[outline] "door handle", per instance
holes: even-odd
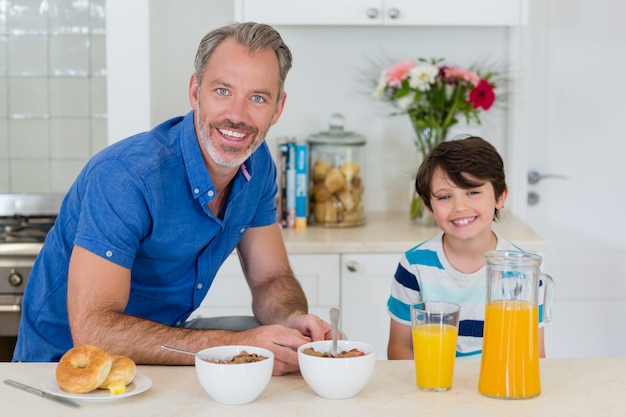
[[[367,9],[366,14],[368,18],[373,19],[377,19],[379,15],[379,10],[373,7],[371,7]]]
[[[0,305],[0,313],[20,313],[21,311],[21,305],[17,304],[13,304],[15,305]]]
[[[346,265],[346,268],[351,272],[356,272],[359,270],[359,266],[358,262],[354,261],[348,261]]]
[[[534,185],[538,183],[543,179],[552,178],[567,179],[567,177],[563,175],[555,174],[547,174],[541,175],[538,171],[534,170],[530,170],[528,173],[527,179],[529,184]]]
[[[400,10],[396,8],[392,8],[388,10],[388,17],[395,20],[396,19],[400,16]]]

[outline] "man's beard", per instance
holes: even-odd
[[[217,129],[218,127],[224,129],[241,129],[241,125],[236,125],[228,120],[218,123],[220,125],[209,123],[209,127],[203,123],[200,118],[200,102],[196,112],[196,121],[198,128],[198,132],[202,145],[212,160],[220,166],[227,168],[234,168],[242,165],[261,144],[269,128],[262,132],[247,126],[243,126],[245,131],[250,134],[254,135],[254,139],[243,153],[240,147],[234,147],[222,145],[215,141],[211,141],[210,133],[212,128]]]

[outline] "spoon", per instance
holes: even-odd
[[[172,347],[164,345],[160,345],[161,348],[179,353],[181,353],[195,356],[202,360],[209,361],[213,359],[203,355],[193,352]]]
[[[334,356],[337,354],[337,348],[338,326],[340,310],[334,307],[329,310],[330,320],[331,320],[332,336],[332,342],[331,355]]]

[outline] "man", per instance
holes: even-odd
[[[275,353],[274,375],[298,370],[296,348],[307,341],[331,338],[331,327],[316,316],[307,314],[308,307],[303,291],[290,268],[282,236],[276,220],[276,170],[264,137],[281,115],[285,102],[284,81],[291,64],[291,53],[275,29],[263,24],[243,23],[222,27],[206,35],[199,45],[189,89],[191,112],[106,148],[89,161],[66,196],[58,216],[35,263],[25,292],[24,309],[14,361],[55,361],[72,346],[89,343],[113,353],[125,354],[142,364],[193,364],[193,357],[159,349],[162,344],[193,351],[212,346],[234,344],[266,347]],[[207,293],[219,267],[236,247],[253,297],[252,307],[256,320],[251,323],[184,323]]]

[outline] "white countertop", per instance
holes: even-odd
[[[366,225],[357,227],[345,228],[328,228],[320,226],[308,226],[306,230],[283,229],[283,236],[289,253],[390,253],[399,254],[440,232],[437,227],[427,227],[416,223],[410,220],[408,212],[376,212],[366,214]],[[503,210],[499,221],[494,223],[494,229],[504,237],[527,251],[540,251],[545,250],[547,244],[543,238],[510,212]]]
[[[367,386],[355,397],[343,400],[331,400],[318,397],[306,384],[299,374],[272,378],[267,388],[253,403],[237,406],[224,406],[213,401],[203,390],[197,380],[193,366],[140,366],[137,372],[151,378],[153,385],[149,390],[133,397],[97,402],[81,402],[81,408],[76,409],[0,384],[0,402],[3,415],[41,416],[45,415],[114,416],[218,416],[273,417],[282,415],[298,417],[340,416],[344,417],[419,416],[530,416],[534,417],[547,416],[623,416],[626,409],[626,358],[541,359],[542,393],[538,397],[524,400],[504,400],[488,398],[477,393],[480,360],[457,360],[452,390],[441,393],[420,392],[415,385],[413,361],[377,361],[375,372]],[[54,377],[56,363],[0,363],[0,373],[3,379],[12,379],[41,389],[44,380]]]
[[[366,214],[366,222],[364,226],[345,228],[328,228],[320,226],[308,226],[305,230],[287,229],[282,230],[288,253],[297,254],[336,253],[387,253],[400,254],[417,244],[431,237],[440,231],[437,227],[427,227],[411,221],[407,212],[375,212]],[[546,247],[545,240],[513,214],[505,210],[501,212],[501,219],[494,224],[494,229],[504,237],[527,251],[543,251]],[[10,254],[37,255],[42,244],[38,243],[26,243],[22,244],[0,244],[0,254]]]

